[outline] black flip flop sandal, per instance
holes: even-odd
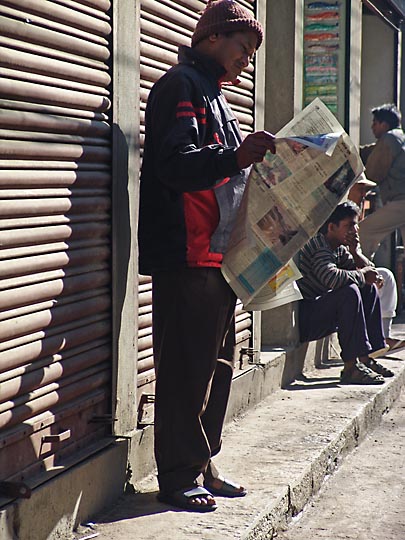
[[[197,504],[192,502],[195,498],[205,499],[212,495],[208,490],[201,486],[186,488],[169,493],[159,493],[156,498],[161,502],[193,512],[210,512],[217,509],[217,504],[208,504],[208,499],[206,504]]]
[[[246,495],[247,491],[238,484],[221,476],[216,478],[209,481],[205,481],[204,485],[212,494],[220,496],[232,498],[237,497],[242,497]],[[214,487],[214,482],[220,483],[219,487]]]

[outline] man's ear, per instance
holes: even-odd
[[[336,225],[332,222],[330,222],[329,224],[328,222],[327,233],[333,233],[335,229]]]
[[[391,130],[391,128],[388,122],[384,121],[381,122],[381,123],[383,126],[384,131],[386,131],[386,132]]]
[[[219,34],[220,33],[213,33],[215,34],[210,34],[208,37],[209,41],[212,42],[216,42],[218,40]]]

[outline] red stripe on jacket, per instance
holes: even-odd
[[[176,118],[187,117],[194,117],[196,118],[198,123],[202,124],[206,124],[207,122],[206,118],[197,117],[195,113],[192,111],[178,111],[176,114]]]
[[[185,117],[196,117],[198,122],[202,124],[206,124],[207,120],[206,119],[206,107],[196,107],[190,102],[186,101],[182,101],[177,104],[176,113],[176,118]]]
[[[178,103],[177,108],[190,108],[194,110],[198,113],[206,115],[206,108],[204,107],[196,107],[191,103],[193,102],[184,101]]]

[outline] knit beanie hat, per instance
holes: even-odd
[[[192,37],[192,48],[201,40],[215,33],[225,33],[237,31],[254,31],[257,35],[257,50],[261,44],[263,39],[263,26],[251,15],[252,14],[233,0],[209,0],[207,5],[198,22]]]

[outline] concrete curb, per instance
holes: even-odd
[[[405,382],[405,366],[397,375],[382,387],[378,393],[374,395],[372,400],[366,403],[359,412],[326,447],[322,449],[305,471],[292,483],[286,486],[285,491],[278,499],[267,506],[260,514],[245,533],[241,535],[241,540],[272,540],[277,530],[285,529],[289,521],[303,510],[305,506],[318,491],[327,477],[333,473],[347,454],[354,449],[369,432],[378,425],[383,414],[387,412],[393,403],[398,397]]]

